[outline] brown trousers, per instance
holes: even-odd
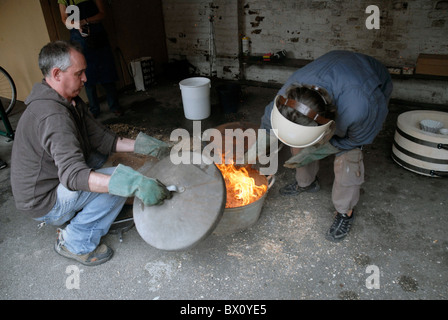
[[[334,164],[334,173],[335,177],[332,190],[332,201],[337,212],[342,213],[347,213],[355,207],[359,200],[360,188],[364,181],[364,171],[363,154],[361,149],[356,148],[335,157]],[[307,165],[296,169],[295,179],[300,187],[307,187],[315,180],[319,169],[319,161],[315,161]],[[302,149],[291,148],[291,153],[295,155]]]

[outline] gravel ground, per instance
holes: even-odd
[[[268,300],[444,300],[448,297],[448,239],[447,198],[448,180],[417,175],[398,166],[391,160],[391,147],[397,116],[407,107],[391,105],[388,119],[384,129],[372,145],[365,148],[366,181],[362,188],[361,200],[356,208],[356,218],[352,231],[346,239],[339,243],[329,242],[323,237],[333,220],[333,209],[331,200],[332,172],[332,159],[322,160],[320,173],[321,191],[314,194],[304,194],[294,197],[282,197],[277,193],[280,187],[293,179],[293,171],[280,167],[276,175],[276,181],[266,197],[261,216],[255,225],[242,232],[221,236],[213,234],[188,251],[170,252],[157,250],[144,242],[135,227],[125,233],[121,243],[117,235],[109,234],[102,240],[116,251],[111,261],[96,267],[86,267],[59,256],[53,250],[56,227],[48,226],[38,230],[37,223],[16,212],[9,182],[9,167],[0,171],[0,300],[102,299],[181,300],[168,311],[178,315],[190,300],[193,306],[207,305],[205,300],[212,300],[218,306],[229,300],[252,300],[269,305]],[[144,93],[127,93],[121,97],[126,108],[125,117],[117,118],[104,112],[100,119],[106,125],[121,124],[150,130],[165,139],[172,128],[181,127],[191,130],[191,124],[183,118],[181,101],[177,85],[160,85]],[[214,116],[203,122],[203,128],[219,125],[231,119],[258,122],[265,106],[275,93],[275,88],[244,87],[245,98],[239,112],[232,117],[220,115],[215,95],[212,99]],[[11,143],[0,139],[0,156],[9,163]],[[280,159],[286,160],[288,156],[286,148],[280,153]],[[11,117],[14,126],[20,114]],[[274,304],[271,310],[278,310]]]

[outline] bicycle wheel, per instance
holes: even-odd
[[[6,70],[0,66],[0,98],[2,99],[2,103],[4,107],[6,114],[9,114],[13,108],[16,102],[16,100],[17,94],[15,85],[13,80]]]

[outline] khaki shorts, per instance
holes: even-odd
[[[364,171],[363,154],[361,149],[357,148],[335,157],[334,164],[334,173],[335,177],[332,190],[332,199],[335,209],[341,213],[346,213],[353,209],[359,200],[360,190],[361,186],[364,182]],[[305,187],[309,185],[315,180],[319,167],[319,162],[316,161],[303,167],[296,169],[296,180],[301,187]]]
[[[335,179],[333,184],[332,195],[332,200],[336,210],[341,213],[346,213],[353,209],[359,200],[360,190],[361,185],[364,183],[364,167],[362,150],[357,148],[335,157],[334,168]]]

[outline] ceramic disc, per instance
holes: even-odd
[[[150,168],[147,172],[140,172],[146,176],[157,179],[167,186],[176,185],[181,192],[172,192],[172,198],[164,201],[162,205],[144,206],[139,199],[135,197],[133,208],[135,225],[141,237],[150,245],[160,250],[184,250],[190,248],[208,236],[215,228],[222,216],[226,200],[225,184],[222,175],[214,163],[208,164],[199,153],[190,152],[190,163],[173,164],[170,157],[163,159]]]

